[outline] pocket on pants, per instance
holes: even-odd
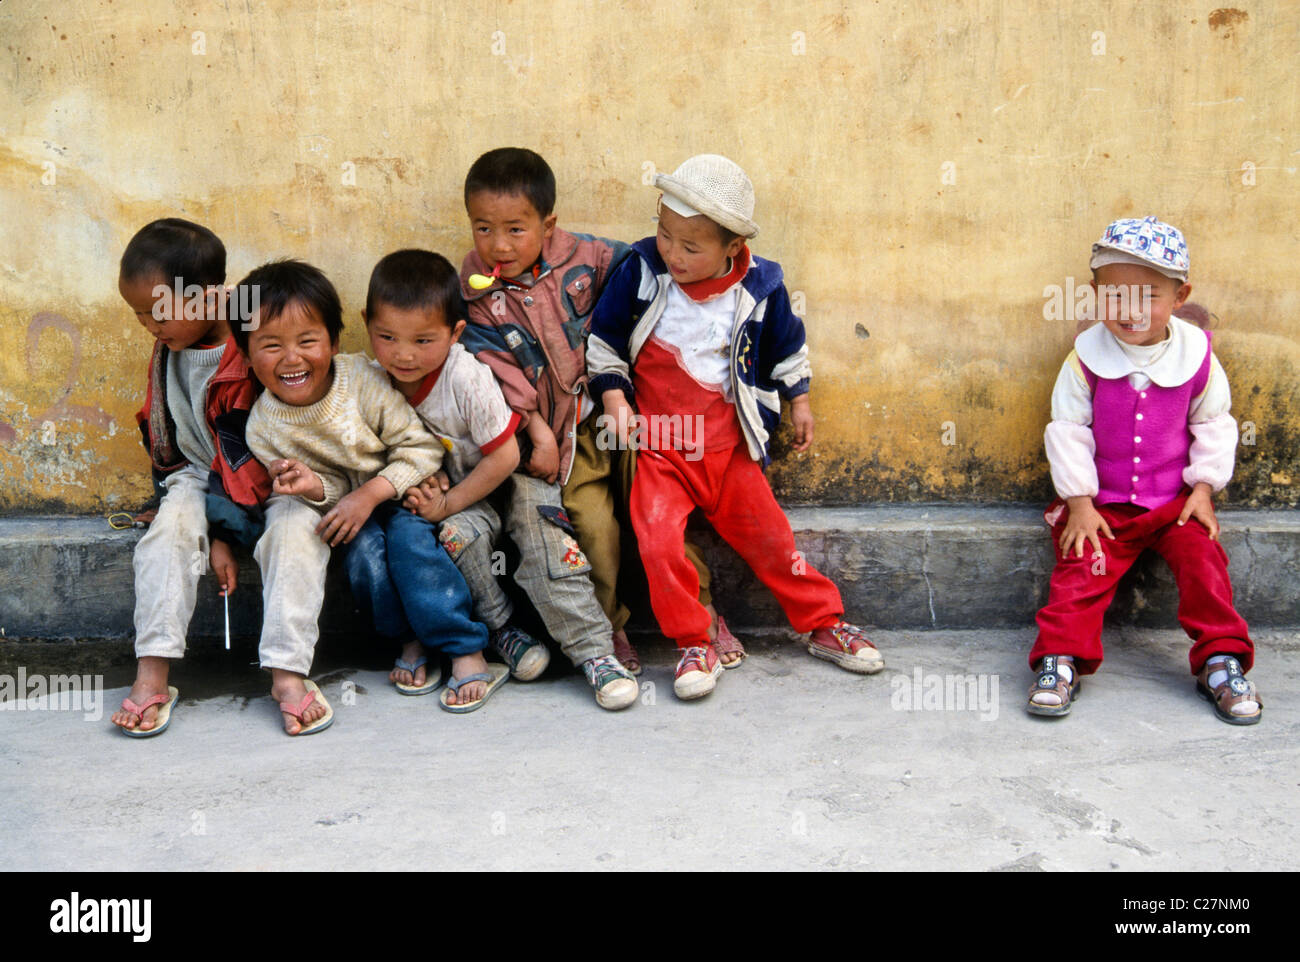
[[[549,527],[544,537],[546,548],[548,572],[552,581],[591,572],[591,565],[574,537],[575,531],[564,509],[546,505],[539,505],[538,512]]]
[[[437,536],[439,542],[453,561],[458,561],[464,552],[484,534],[478,527],[467,519],[459,516],[454,516],[441,522],[438,527]]]

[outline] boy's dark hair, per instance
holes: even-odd
[[[500,194],[521,194],[525,196],[543,220],[553,213],[556,197],[556,181],[553,171],[541,156],[529,149],[512,147],[491,150],[479,157],[470,168],[465,181],[464,200],[467,207],[471,196],[482,191]]]
[[[450,262],[440,254],[420,249],[404,249],[385,255],[374,268],[369,283],[365,308],[367,324],[380,304],[386,304],[401,310],[415,309],[440,309],[447,325],[454,328],[459,320],[468,319],[468,313],[461,291],[458,274]]]
[[[220,239],[209,228],[178,218],[166,218],[153,221],[138,231],[128,243],[120,262],[120,276],[128,281],[161,277],[169,287],[179,277],[183,286],[196,285],[205,287],[223,284],[226,276],[226,250]]]
[[[291,303],[300,302],[320,318],[327,330],[332,344],[337,344],[343,328],[341,303],[335,287],[318,268],[297,259],[283,259],[260,265],[241,281],[232,295],[232,303],[243,305],[253,304],[254,292],[259,306],[258,323],[276,319]],[[247,355],[251,330],[243,323],[231,323],[232,335],[241,351]]]

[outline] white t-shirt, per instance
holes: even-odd
[[[683,368],[701,386],[721,393],[728,402],[733,401],[730,374],[732,337],[737,301],[737,284],[721,295],[702,302],[693,300],[675,283],[669,285],[666,306],[652,333],[653,337],[673,347]]]
[[[416,395],[409,399],[426,428],[438,438],[446,452],[442,465],[453,484],[460,483],[486,455],[506,441],[514,432],[519,420],[507,403],[490,368],[470,354],[457,342],[451,348],[443,367],[429,377]]]

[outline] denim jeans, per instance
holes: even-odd
[[[435,526],[391,501],[378,506],[356,537],[346,546],[345,567],[355,600],[363,615],[370,619],[378,635],[399,645],[414,636],[424,645],[453,657],[480,652],[488,645],[488,628],[471,619],[472,599],[464,579],[439,542]]]

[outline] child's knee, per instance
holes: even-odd
[[[351,585],[372,584],[389,579],[386,546],[382,533],[372,529],[363,528],[348,547],[344,561],[345,572]]]

